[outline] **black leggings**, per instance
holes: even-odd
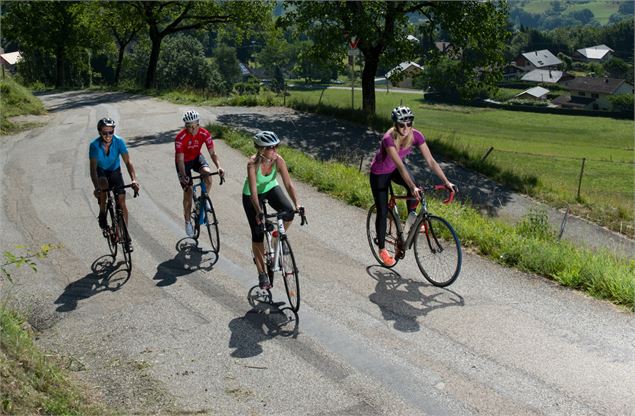
[[[393,182],[402,186],[408,191],[408,196],[414,198],[408,186],[396,168],[394,171],[388,174],[370,174],[370,181],[371,189],[377,210],[376,221],[375,226],[378,239],[378,243],[379,249],[385,249],[386,228],[387,224],[386,220],[388,215],[388,200],[390,183]],[[414,199],[407,200],[408,211],[414,211],[417,207],[418,201]],[[410,171],[406,168],[411,179],[414,183],[414,179]]]
[[[264,199],[267,199],[270,206],[274,208],[278,212],[287,212],[294,211],[294,208],[279,186],[276,186],[264,194],[258,194],[259,203]],[[250,226],[252,238],[252,242],[260,243],[264,241],[264,234],[261,229],[256,220],[257,214],[253,206],[250,196],[243,194],[242,200],[244,209]],[[283,221],[292,221],[295,215],[291,212],[283,217]]]

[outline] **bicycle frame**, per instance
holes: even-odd
[[[207,195],[207,188],[205,183],[204,178],[208,176],[219,175],[219,172],[214,172],[210,173],[202,173],[198,176],[192,178],[191,180],[200,179],[199,183],[192,185],[192,195],[193,199],[194,207],[196,207],[196,202],[200,200],[203,195]],[[204,203],[200,203],[198,207],[198,222],[199,226],[204,225],[206,220],[205,209]],[[222,185],[224,181],[224,177],[222,175],[220,178],[220,184]],[[200,193],[197,195],[196,189],[200,187]]]

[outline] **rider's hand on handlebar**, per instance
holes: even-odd
[[[135,194],[138,194],[140,189],[140,187],[139,183],[135,180],[131,182],[132,188],[133,189]]]
[[[181,174],[179,174],[179,180],[182,185],[183,186],[185,187],[189,185],[190,180],[189,176]]]
[[[412,189],[412,194],[417,200],[421,200],[422,198],[423,193],[423,189],[419,188],[420,187],[415,187],[413,191]]]

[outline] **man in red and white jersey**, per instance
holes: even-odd
[[[204,143],[205,144],[212,160],[221,176],[224,176],[224,171],[220,166],[219,159],[214,149],[214,144],[210,133],[205,129],[199,126],[200,117],[197,111],[189,110],[184,113],[183,120],[185,124],[185,128],[176,135],[175,142],[175,164],[180,183],[183,190],[183,201],[185,225],[185,230],[188,237],[194,237],[194,231],[190,219],[192,204],[192,188],[193,182],[191,178],[192,169],[198,173],[212,173],[205,158],[200,151]],[[204,179],[208,193],[211,188],[212,184],[211,176],[208,176]]]

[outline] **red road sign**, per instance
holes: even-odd
[[[351,37],[349,41],[349,45],[351,49],[355,49],[357,46],[359,42],[359,40],[357,37],[353,36],[354,37]]]

